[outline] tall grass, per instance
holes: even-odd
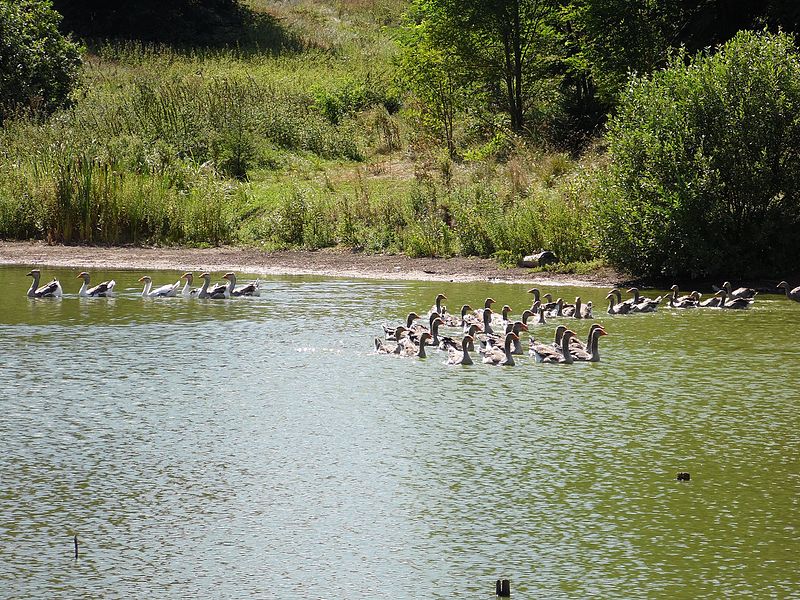
[[[461,164],[412,130],[413,121],[404,111],[391,74],[392,41],[382,27],[394,24],[403,0],[268,3],[252,0],[251,5],[263,5],[297,34],[283,52],[254,53],[251,48],[189,50],[124,42],[94,46],[74,108],[44,122],[17,120],[0,129],[0,238],[38,238],[67,243],[257,244],[269,248],[346,246],[367,252],[403,252],[413,256],[471,255],[493,257],[510,264],[537,248],[552,248],[564,262],[587,260],[595,255],[586,226],[591,209],[585,176],[568,156],[537,152],[510,138],[482,145]]]

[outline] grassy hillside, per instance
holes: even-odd
[[[0,236],[7,238],[43,238],[55,242],[261,245],[266,248],[346,246],[373,252],[405,252],[411,255],[481,255],[514,263],[520,255],[541,247],[551,248],[565,261],[587,261],[596,255],[588,234],[592,175],[600,159],[592,153],[580,160],[527,145],[510,134],[487,135],[485,125],[466,116],[456,125],[463,158],[454,162],[415,117],[415,101],[397,79],[393,61],[396,35],[405,2],[392,0],[266,2],[253,0],[249,4],[261,17],[242,35],[239,48],[181,50],[124,43],[93,45],[86,53],[82,84],[73,107],[42,123],[21,117],[0,130]]]

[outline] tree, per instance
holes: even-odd
[[[604,253],[614,263],[638,275],[658,276],[767,275],[797,267],[796,249],[800,244],[800,56],[791,35],[742,31],[715,53],[703,52],[691,59],[679,52],[664,71],[632,79],[623,96],[616,116],[609,123],[610,168],[604,197],[599,201],[597,219],[599,236]]]
[[[414,93],[420,102],[420,107],[416,112],[422,124],[439,135],[446,145],[450,156],[454,158],[457,154],[454,132],[454,124],[457,114],[466,106],[469,95],[469,86],[453,48],[443,48],[433,43],[427,22],[409,24],[404,30],[401,42],[401,51],[398,58],[399,73],[404,82]]]
[[[526,131],[529,112],[541,89],[537,86],[550,75],[553,57],[551,52],[555,41],[553,20],[556,16],[555,0],[415,0],[414,9],[419,24],[425,27],[425,42],[431,50],[439,50],[457,65],[468,81],[480,87],[496,108],[508,115],[511,129],[516,132]]]
[[[54,11],[49,0],[23,0],[17,3],[0,1],[0,126],[11,113],[21,108],[48,114],[68,103],[70,95],[76,84],[81,63],[80,50],[76,44],[59,32],[58,27],[61,16]]]
[[[795,32],[800,24],[800,4],[795,0],[769,0],[762,2],[747,0],[621,0],[565,0],[562,10],[562,33],[566,39],[564,61],[567,81],[571,88],[567,93],[567,102],[574,105],[576,113],[583,110],[588,117],[587,126],[592,127],[604,119],[606,113],[615,108],[619,94],[623,91],[631,73],[643,75],[665,66],[672,50],[684,47],[690,54],[725,43],[741,30],[760,30],[766,27],[773,31]]]

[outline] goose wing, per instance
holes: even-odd
[[[91,288],[86,292],[88,296],[93,297],[108,297],[113,295],[113,290],[116,284],[115,280],[109,280],[101,283]]]
[[[35,297],[43,298],[44,297],[59,297],[62,295],[62,291],[59,280],[54,279],[53,281],[37,289],[34,293]]]

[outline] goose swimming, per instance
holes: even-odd
[[[570,344],[569,350],[573,360],[591,362],[599,362],[600,358],[598,347],[599,338],[609,334],[600,326],[591,330],[588,338],[586,348],[577,348]]]
[[[105,281],[95,286],[90,288],[90,274],[87,272],[82,272],[75,277],[84,279],[78,294],[81,297],[115,297],[114,288],[116,284],[115,280]]]
[[[469,353],[470,347],[474,349],[474,343],[471,335],[465,335],[462,340],[460,349],[456,349],[454,348],[450,349],[448,358],[445,364],[452,365],[470,365],[474,364],[472,359]]]
[[[517,335],[512,332],[508,332],[505,337],[505,342],[503,348],[493,347],[485,353],[482,363],[497,366],[514,366],[515,362],[512,353],[511,347],[516,339],[519,339]]]
[[[785,290],[786,296],[788,299],[800,302],[800,286],[796,287],[790,291],[789,284],[785,281],[781,281],[776,287],[780,289],[782,288]]]
[[[155,289],[152,289],[152,278],[149,276],[143,276],[137,281],[144,282],[144,288],[142,292],[142,297],[148,297],[152,298],[157,297],[175,297],[180,286],[180,279],[173,284],[167,284]]]
[[[54,297],[58,298],[62,297],[63,293],[60,283],[55,277],[51,282],[43,286],[39,287],[40,273],[40,269],[33,269],[26,275],[33,278],[31,286],[27,292],[27,296],[33,298],[39,298]]]

